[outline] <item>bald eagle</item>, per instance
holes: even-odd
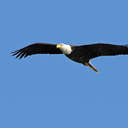
[[[70,59],[74,61],[82,64],[89,67],[96,72],[98,72],[98,70],[89,62],[91,58],[92,59],[101,56],[106,56],[123,55],[121,54],[125,55],[128,54],[128,46],[126,45],[117,45],[111,44],[99,43],[87,45],[82,45],[78,46],[61,43],[59,44],[40,43],[35,43],[30,45],[29,45],[21,49],[17,50],[13,52],[12,53],[13,56],[16,56],[16,58],[24,58],[31,55],[36,54],[63,54],[67,56]]]

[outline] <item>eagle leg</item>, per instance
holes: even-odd
[[[83,65],[85,65],[91,68],[93,71],[98,72],[98,70],[88,62],[87,62]]]

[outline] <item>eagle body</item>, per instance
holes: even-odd
[[[95,67],[91,65],[89,61],[94,58],[101,56],[106,56],[123,55],[127,55],[128,53],[128,45],[117,45],[111,44],[99,43],[86,45],[82,45],[78,46],[65,44],[61,43],[62,44],[58,44],[40,43],[34,43],[36,44],[29,45],[25,47],[18,50],[14,51],[12,55],[15,56],[17,57],[15,58],[20,58],[20,59],[24,57],[24,58],[31,55],[38,54],[64,54],[70,59],[74,61],[82,64],[89,67],[95,71],[95,72],[99,72],[98,71]]]
[[[84,55],[80,52],[79,53],[79,49],[78,51],[77,48],[72,47],[72,51],[71,54],[65,54],[68,58],[76,62],[84,64],[85,62],[89,62],[89,60],[88,56],[85,56],[86,55],[82,56]],[[84,53],[87,55],[86,52]],[[82,49],[81,48],[81,50],[82,50]]]

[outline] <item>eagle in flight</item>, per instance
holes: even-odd
[[[62,43],[58,44],[42,43],[35,43],[33,44],[32,44],[20,49],[13,52],[12,53],[13,56],[16,56],[16,58],[24,58],[31,55],[38,54],[63,54],[69,58],[70,59],[74,61],[82,64],[89,67],[96,72],[98,72],[98,70],[89,62],[91,58],[92,59],[101,56],[106,56],[123,55],[127,55],[128,53],[128,45],[118,45],[110,44],[100,43],[85,45],[79,45],[81,46],[66,44]]]

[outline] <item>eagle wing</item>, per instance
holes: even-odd
[[[89,58],[87,59],[91,59],[99,56],[111,56],[124,54],[128,54],[128,46],[126,45],[115,45],[111,44],[97,43],[98,44],[83,45],[78,47],[78,49],[82,52],[83,56],[87,56]]]
[[[30,45],[23,48],[15,51],[13,52],[12,53],[13,56],[16,56],[16,58],[20,58],[20,59],[24,57],[24,58],[31,55],[36,54],[62,54],[62,52],[58,49],[56,48],[56,44],[41,43],[36,43],[31,45]]]

